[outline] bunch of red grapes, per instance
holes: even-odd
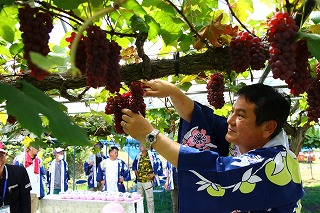
[[[84,40],[85,37],[82,35],[77,45],[76,53],[75,64],[78,69],[79,69],[82,74],[85,74],[86,72],[86,54],[85,50],[86,46],[85,44],[86,44]],[[71,46],[76,36],[76,33],[74,32],[72,32],[70,37],[68,37],[67,36],[66,41],[70,43],[68,46],[71,50]]]
[[[31,71],[30,76],[35,78],[40,81],[50,74],[49,72],[40,68],[31,62],[30,56],[30,52],[36,52],[41,54],[46,57],[50,51],[48,44],[50,38],[49,33],[53,30],[52,18],[49,12],[39,12],[39,8],[32,8],[28,5],[23,8],[19,8],[19,12],[18,16],[20,21],[20,27],[19,29],[22,33],[21,37],[23,41],[24,47],[24,57],[27,61],[28,66]]]
[[[268,19],[268,25],[269,29],[267,34],[270,45],[269,51],[270,55],[269,63],[273,72],[273,76],[275,79],[279,78],[284,81],[288,80],[293,73],[296,68],[296,54],[297,44],[294,40],[296,36],[299,29],[294,20],[288,13],[283,13],[279,12],[274,15],[269,21]]]
[[[307,112],[308,120],[318,122],[318,118],[320,118],[320,91],[320,81],[318,77],[317,79],[313,79],[311,80],[311,84],[308,90],[307,91],[308,96],[307,99],[308,105]]]
[[[91,26],[87,28],[87,36],[82,36],[77,46],[76,55],[76,67],[79,68],[82,74],[86,74],[86,85],[92,87],[99,87],[106,86],[104,87],[112,93],[119,92],[121,87],[120,65],[119,63],[121,59],[120,53],[121,47],[114,41],[109,41],[106,37],[106,32],[100,28],[96,26]],[[73,41],[76,35],[77,34],[73,32],[70,37],[66,38],[66,41],[70,43],[69,48],[70,48]]]
[[[225,104],[224,97],[224,88],[225,90],[224,83],[224,78],[222,74],[220,73],[215,73],[211,75],[209,82],[208,82],[206,87],[207,89],[207,99],[210,104],[211,105],[216,109],[221,109],[224,105]]]
[[[296,67],[291,75],[285,82],[287,83],[289,90],[290,88],[290,93],[294,95],[294,96],[298,96],[303,93],[307,91],[310,85],[311,75],[310,73],[308,60],[311,54],[310,53],[307,46],[307,41],[305,40],[299,40],[297,42],[296,57],[295,61]]]
[[[109,64],[109,58],[108,56],[109,52],[108,41],[106,37],[106,32],[98,27],[96,26],[90,26],[87,30],[87,37],[85,38],[86,46],[85,44],[86,60],[86,79],[87,85],[95,88],[105,86],[106,79],[108,78],[107,73],[108,68]]]
[[[120,54],[121,48],[115,41],[112,41],[108,43],[109,51],[108,57],[109,59],[109,64],[106,75],[107,75],[106,82],[106,89],[110,91],[111,93],[118,92],[119,92],[120,89],[122,85],[121,86],[120,66],[119,61],[120,63],[121,58]]]
[[[320,117],[320,91],[320,62],[317,62],[316,67],[316,74],[317,78],[313,78],[309,81],[311,82],[309,87],[307,91],[308,96],[307,97],[308,106],[307,111],[308,120],[318,122],[318,120]]]
[[[120,111],[125,108],[131,109],[133,112],[137,113],[141,113],[141,115],[145,117],[146,108],[146,104],[144,102],[143,96],[144,90],[141,82],[132,82],[130,85],[130,90],[122,94],[117,93],[114,97],[110,97],[107,99],[107,103],[105,109],[105,114],[110,114],[108,115],[114,114],[114,120],[113,118],[115,132],[119,134],[123,134],[125,133],[121,125],[122,117],[123,113]]]
[[[240,73],[244,72],[251,66],[252,69],[258,70],[264,68],[265,66],[266,57],[263,53],[263,45],[260,41],[259,38],[251,36],[248,32],[240,31],[237,36],[232,37],[230,44],[230,52],[231,68],[234,70],[238,73]]]

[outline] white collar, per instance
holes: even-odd
[[[281,131],[281,132],[268,142],[263,146],[263,148],[267,148],[281,145],[285,147],[288,151],[289,147],[288,137],[284,130]]]

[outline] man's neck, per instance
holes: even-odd
[[[141,151],[141,154],[144,156],[148,154],[148,152],[146,151]]]

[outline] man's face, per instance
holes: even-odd
[[[57,152],[56,155],[56,159],[62,160],[64,157],[64,151],[60,151],[62,152]]]
[[[115,149],[113,150],[109,153],[109,157],[114,160],[115,159],[118,157],[118,151],[119,150]]]
[[[6,153],[2,152],[0,152],[0,171],[3,171],[4,167],[4,166],[6,163]]]
[[[37,156],[38,153],[40,148],[37,149],[31,146],[30,145],[29,149],[31,153],[32,156]]]
[[[256,116],[254,110],[256,105],[252,103],[248,103],[244,97],[240,96],[234,104],[233,109],[227,120],[228,126],[228,131],[225,137],[227,141],[239,146],[241,152],[243,153],[255,148],[259,148],[264,145],[265,141],[262,136],[265,126],[265,125],[256,126],[255,121],[256,123]]]

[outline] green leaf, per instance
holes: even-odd
[[[231,5],[232,4],[233,8],[233,10],[236,15],[240,21],[245,22],[249,16],[249,11],[251,14],[254,10],[252,0],[239,0],[237,1],[232,1],[233,3],[233,5],[230,0]]]
[[[144,17],[146,22],[148,25],[149,26],[148,37],[150,39],[156,38],[160,31],[160,25],[153,19],[154,18],[148,15],[145,15]]]
[[[0,6],[3,5],[10,5],[15,3],[15,0],[0,0]]]
[[[48,70],[53,67],[64,66],[65,66],[66,61],[65,58],[64,58],[57,56],[43,56],[42,54],[35,52],[30,52],[30,56],[32,63],[36,64],[36,65],[42,69],[47,70]]]
[[[156,22],[160,24],[161,30],[160,34],[165,44],[168,45],[172,43],[181,37],[182,33],[183,26],[186,24],[179,19],[173,17],[170,14],[163,11],[159,11],[155,13],[154,18]]]
[[[315,24],[319,24],[320,22],[320,11],[314,11],[310,14],[310,18]]]
[[[20,90],[10,85],[0,83],[0,101],[7,100],[6,108],[8,113],[15,116],[23,128],[27,129],[32,132],[40,138],[44,130],[40,116],[46,116],[49,121],[49,128],[53,136],[57,138],[58,141],[64,142],[69,145],[84,145],[88,144],[86,132],[78,126],[64,113],[68,109],[63,105],[55,101],[44,93],[28,83],[21,81],[22,88]]]
[[[148,24],[140,17],[136,15],[134,15],[130,18],[131,24],[131,29],[132,27],[133,31],[138,32],[148,32],[149,28]]]
[[[192,85],[192,83],[188,82],[183,83],[181,86],[180,84],[176,86],[179,88],[184,91],[188,91]]]
[[[54,4],[58,7],[62,9],[69,10],[75,9],[78,8],[79,5],[87,1],[85,0],[66,0],[68,1],[64,0],[53,0]]]
[[[10,46],[9,50],[12,55],[15,55],[19,53],[23,48],[23,43],[14,43],[14,44]]]
[[[0,32],[0,36],[8,42],[11,43],[14,41],[14,36],[15,34],[11,27],[7,25],[1,25]]]
[[[194,43],[193,36],[189,34],[190,35],[182,34],[178,41],[179,41],[179,44],[181,51],[189,51],[192,44]]]
[[[298,38],[305,39],[307,40],[308,48],[311,53],[312,57],[313,56],[319,60],[320,60],[320,53],[319,49],[320,43],[320,35],[316,34],[305,33],[303,32],[298,32]]]
[[[122,7],[127,8],[133,11],[134,11],[135,14],[142,15],[146,15],[147,13],[139,3],[135,0],[127,0],[126,2],[122,4]]]

